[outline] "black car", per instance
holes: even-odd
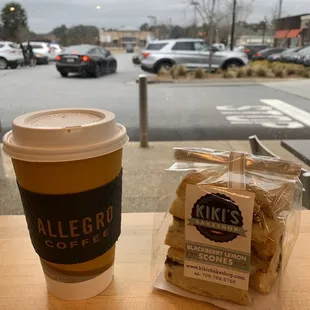
[[[244,54],[245,52],[250,60],[254,54],[260,51],[269,47],[269,45],[265,44],[261,44],[257,45],[245,45],[244,48]]]
[[[283,48],[267,48],[260,51],[259,51],[252,56],[252,60],[263,60],[267,59],[270,55],[277,54],[281,53],[287,49]]]
[[[82,77],[93,76],[98,77],[104,74],[115,73],[117,69],[117,63],[116,59],[112,56],[110,52],[99,46],[89,45],[78,45],[74,46],[71,46],[65,49],[61,54],[56,57],[56,67],[62,77],[67,77],[69,73],[79,73]]]

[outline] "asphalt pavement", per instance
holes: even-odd
[[[270,85],[220,85],[216,86],[181,84],[162,84],[148,85],[149,137],[151,141],[227,140],[242,140],[255,133],[262,139],[305,139],[310,138],[310,111],[309,98],[299,95],[297,90],[293,94],[285,91],[289,85],[284,88],[271,83]],[[92,78],[85,79],[75,76],[63,79],[56,70],[54,64],[32,68],[0,71],[0,119],[3,129],[0,136],[11,128],[12,119],[23,113],[44,109],[83,107],[100,108],[113,111],[116,115],[118,121],[127,127],[131,141],[139,141],[139,109],[138,86],[135,82],[138,75],[142,73],[139,67],[131,63],[131,54],[120,54],[116,56],[118,63],[118,70],[117,74],[102,77],[98,79]]]

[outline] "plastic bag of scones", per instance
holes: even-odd
[[[208,302],[227,309],[240,309],[240,305],[245,309],[276,309],[280,306],[279,295],[279,287],[283,278],[283,273],[298,236],[302,199],[302,186],[299,180],[301,165],[275,158],[255,156],[247,153],[222,151],[198,148],[176,148],[174,151],[175,163],[169,168],[167,173],[177,175],[178,181],[171,186],[172,191],[164,194],[159,204],[159,210],[167,213],[157,213],[157,223],[154,227],[153,242],[153,266],[157,272],[153,286],[183,296]]]

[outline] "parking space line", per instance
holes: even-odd
[[[261,99],[260,101],[265,104],[270,106],[276,109],[298,121],[309,127],[310,127],[310,113],[307,112],[290,104],[284,102],[280,100],[272,99]]]

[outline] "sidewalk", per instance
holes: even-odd
[[[150,143],[150,148],[145,149],[141,149],[138,143],[134,142],[130,142],[124,149],[124,159],[123,164],[124,170],[123,203],[123,212],[154,212],[161,194],[159,191],[160,184],[168,184],[179,176],[163,171],[173,163],[172,152],[173,147],[190,146],[212,148],[227,150],[250,151],[250,146],[248,141],[200,141],[198,142],[154,142]],[[22,207],[16,185],[14,172],[9,158],[2,154],[2,158],[0,158],[0,215],[13,214],[23,214]],[[280,141],[264,141],[264,144],[272,151],[284,159],[298,161],[296,158],[280,146]],[[307,169],[309,167],[303,166]]]
[[[292,94],[308,99],[310,99],[310,81],[309,79],[307,80],[289,81],[262,83],[262,85]]]

